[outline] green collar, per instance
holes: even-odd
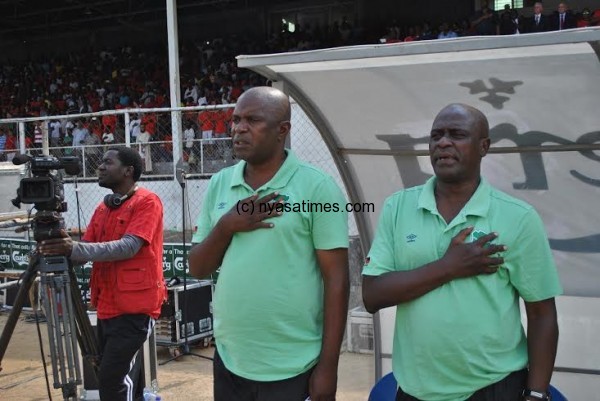
[[[490,199],[491,187],[487,181],[482,177],[480,177],[480,183],[475,192],[463,208],[459,214],[466,216],[470,215],[481,216],[486,216],[490,205]],[[419,197],[418,204],[418,208],[428,210],[432,213],[438,214],[437,206],[434,193],[436,178],[434,175],[424,184],[423,189]]]
[[[288,183],[298,168],[301,162],[290,149],[285,149],[287,157],[286,158],[275,175],[269,181],[259,188],[256,192],[266,188],[277,189],[285,187]],[[247,163],[242,159],[235,167],[232,176],[230,187],[233,187],[241,185],[250,188],[246,183],[244,179],[244,173]]]

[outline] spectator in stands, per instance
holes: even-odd
[[[69,156],[73,155],[74,151],[73,144],[73,128],[69,127],[68,127],[63,137],[62,138],[61,146],[63,146],[63,153],[65,156]]]
[[[185,152],[187,156],[187,160],[191,168],[195,169],[198,164],[198,160],[196,152],[194,150],[196,146],[196,135],[192,123],[188,122],[186,124],[186,128],[183,133],[184,146]]]
[[[7,160],[6,151],[5,153],[6,148],[7,136],[5,131],[5,127],[0,127],[0,161],[5,161]]]
[[[437,35],[431,30],[429,23],[425,22],[422,27],[422,29],[419,35],[419,40],[427,40],[436,39]]]
[[[590,22],[590,26],[599,26],[600,24],[600,9],[596,9],[592,14],[592,17]]]
[[[102,143],[106,145],[110,145],[114,144],[115,140],[114,134],[111,126],[110,125],[106,125],[104,131],[102,135]]]
[[[32,155],[41,155],[42,153],[43,141],[44,134],[43,136],[42,127],[41,129],[42,122],[36,122],[34,123],[33,132],[33,147],[37,149],[34,152],[32,149]]]
[[[16,153],[17,146],[17,142],[15,136],[13,132],[9,127],[6,132],[6,139],[4,148],[4,152],[6,156],[6,160],[11,162],[13,158]]]
[[[90,134],[89,129],[85,128],[82,120],[78,120],[76,124],[76,127],[73,131],[73,145],[75,149],[79,148],[84,145],[87,139]]]
[[[140,133],[137,138],[138,150],[143,161],[144,171],[147,173],[152,172],[152,158],[151,147],[150,143],[152,139],[152,135],[146,130],[146,125],[142,123],[140,126]]]
[[[544,15],[544,7],[541,1],[537,1],[533,6],[533,15],[529,18],[525,24],[525,32],[531,33],[540,32],[545,32],[551,30],[551,25],[550,18]]]
[[[495,15],[492,10],[488,6],[487,0],[482,3],[481,9],[472,17],[471,21],[471,25],[474,31],[475,35],[497,35],[497,23]]]
[[[58,147],[60,143],[60,139],[62,134],[62,129],[61,131],[62,126],[60,122],[56,119],[52,119],[48,124],[49,125],[50,139],[50,147]]]
[[[592,14],[589,8],[584,8],[582,11],[580,18],[577,21],[577,27],[580,28],[586,27],[593,26],[592,21]]]
[[[552,15],[551,20],[551,24],[552,30],[560,31],[561,30],[576,28],[577,24],[575,16],[572,13],[565,2],[559,3],[557,11]]]
[[[202,134],[201,136],[203,140],[203,146],[205,150],[205,156],[213,156],[212,139],[214,131],[214,127],[215,123],[214,118],[214,110],[202,110],[198,115],[198,121]],[[215,105],[216,103],[213,99],[210,105]]]
[[[141,123],[141,119],[140,119],[138,114],[132,114],[129,123],[130,143],[136,143],[141,130],[140,129]]]
[[[438,35],[438,39],[456,38],[458,36],[457,35],[454,31],[450,30],[449,25],[446,21],[440,25],[440,32]]]
[[[411,26],[411,27],[408,28],[408,32],[407,36],[405,36],[403,41],[406,42],[411,42],[419,39],[418,35],[416,33],[416,28]]]
[[[194,81],[193,80],[189,80],[184,92],[184,97],[183,95],[184,100],[191,98],[193,102],[193,104],[197,104],[198,98],[198,88]]]
[[[101,141],[100,137],[95,134],[90,134],[92,135],[88,135],[85,141],[85,161],[87,177],[94,176],[98,166],[101,164],[102,155],[104,150],[101,146]]]
[[[504,11],[499,15],[498,31],[500,35],[509,35],[520,34],[523,30],[520,18],[516,9],[510,9],[510,5],[506,5]]]

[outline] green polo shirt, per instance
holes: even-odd
[[[215,338],[218,351],[227,369],[239,376],[258,381],[272,381],[285,379],[302,374],[316,364],[321,348],[323,324],[323,283],[315,251],[348,247],[348,229],[344,195],[333,179],[321,171],[298,160],[294,153],[286,149],[287,157],[275,176],[255,192],[244,180],[245,161],[224,169],[211,178],[192,242],[199,243],[209,234],[220,218],[240,200],[257,193],[261,197],[275,191],[279,192],[291,209],[280,216],[264,220],[273,223],[274,227],[235,234],[223,258],[213,300]],[[338,204],[339,212],[328,211],[326,204]]]
[[[542,221],[532,206],[493,188],[482,178],[479,187],[458,215],[448,225],[438,212],[434,194],[435,177],[424,185],[401,191],[388,198],[385,202],[363,274],[374,276],[391,272],[415,269],[443,257],[451,240],[459,231],[470,226],[476,228],[466,241],[471,242],[480,236],[494,231],[500,234],[495,242],[506,245],[508,249],[503,254],[505,262],[496,273],[454,280],[414,300],[397,306],[392,361],[394,375],[404,391],[417,398],[430,401],[464,401],[477,390],[500,380],[512,372],[524,368],[528,363],[526,337],[520,321],[519,296],[526,301],[534,302],[554,297],[562,292],[556,269]]]

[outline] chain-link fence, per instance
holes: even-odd
[[[209,177],[223,168],[236,163],[230,134],[231,120],[234,104],[225,106],[185,108],[180,109],[181,125],[179,133],[173,136],[171,110],[150,110],[144,109],[86,114],[73,116],[43,117],[18,121],[0,122],[0,131],[6,139],[2,158],[9,162],[17,152],[35,156],[50,155],[59,158],[66,156],[76,156],[81,160],[82,169],[77,178],[65,176],[65,196],[69,209],[64,214],[67,225],[84,229],[95,207],[108,191],[97,186],[97,169],[107,148],[112,145],[125,145],[138,150],[145,164],[141,184],[158,193],[163,201],[165,210],[164,228],[169,232],[167,238],[180,241],[182,226],[186,225],[186,240],[190,239],[200,207]],[[298,105],[293,103],[291,147],[300,158],[332,175],[343,189],[342,181],[329,152],[316,128]],[[182,190],[175,178],[176,168],[182,168],[187,172],[186,201],[188,208],[185,223],[181,215]],[[350,233],[356,235],[356,226],[352,215],[350,221]],[[175,153],[177,148],[181,153],[181,161]]]

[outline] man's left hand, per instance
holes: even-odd
[[[60,229],[60,234],[62,238],[58,238],[45,240],[38,243],[38,252],[45,256],[57,255],[61,255],[70,256],[73,248],[73,242],[64,229]]]
[[[309,380],[309,392],[311,401],[335,401],[336,397],[337,383],[337,366],[333,367],[328,367],[321,363],[318,363],[314,369]]]

